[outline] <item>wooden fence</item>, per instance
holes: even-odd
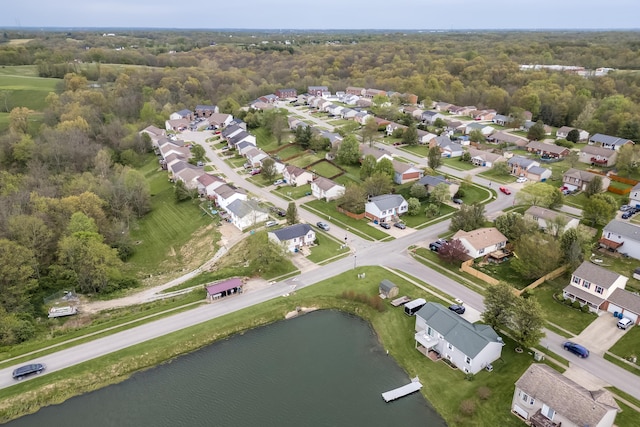
[[[523,292],[531,290],[535,288],[546,281],[558,277],[564,273],[567,269],[567,265],[564,265],[549,273],[533,282],[523,289],[516,292],[517,295],[521,295]]]
[[[460,270],[473,276],[489,284],[496,285],[500,282],[498,280],[486,274],[479,271],[472,267],[474,260],[472,259],[466,261],[461,264]]]

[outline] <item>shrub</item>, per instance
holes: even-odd
[[[578,309],[582,308],[581,307],[581,305],[579,301],[575,301],[572,303],[572,307]]]
[[[572,300],[568,298],[566,298],[563,300],[564,304],[569,305],[573,304],[572,303]]]
[[[465,380],[469,381],[473,381],[475,378],[474,374],[470,373],[467,373],[465,376]]]
[[[482,400],[488,400],[491,396],[492,392],[491,389],[485,386],[481,386],[477,391],[478,397]]]
[[[586,304],[581,307],[581,311],[584,313],[588,313],[590,310],[589,311],[589,306]]]
[[[465,415],[469,416],[474,414],[476,409],[476,405],[474,401],[470,399],[465,399],[467,400],[462,401],[460,405],[460,412],[464,414]]]

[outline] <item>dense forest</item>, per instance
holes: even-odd
[[[151,193],[137,167],[151,146],[137,131],[153,123],[161,127],[170,113],[199,104],[217,104],[223,112],[237,114],[242,106],[257,97],[288,86],[304,93],[308,85],[325,85],[334,91],[356,86],[415,94],[427,106],[434,100],[493,109],[504,115],[529,110],[535,119],[553,126],[570,125],[596,132],[624,137],[640,142],[640,46],[636,32],[545,33],[541,32],[355,33],[154,31],[78,32],[4,31],[0,39],[0,66],[35,65],[40,76],[61,79],[56,92],[48,94],[44,111],[34,112],[22,106],[19,92],[0,91],[0,111],[9,114],[9,129],[0,138],[0,345],[26,340],[35,333],[36,318],[43,315],[41,297],[70,287],[87,294],[105,293],[136,285],[138,278],[124,267],[134,248],[128,235],[129,225],[149,212]],[[548,70],[521,70],[521,64],[552,64],[615,69],[605,76],[587,76]]]

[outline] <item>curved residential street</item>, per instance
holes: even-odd
[[[443,221],[420,230],[412,230],[390,242],[371,242],[360,238],[332,223],[330,234],[340,240],[348,235],[352,254],[335,262],[306,271],[296,277],[161,319],[41,357],[33,361],[47,364],[47,370],[43,375],[63,369],[119,350],[152,339],[276,298],[284,298],[294,290],[309,286],[354,268],[356,261],[358,266],[377,265],[397,270],[426,282],[443,293],[464,301],[470,316],[478,316],[483,310],[483,297],[469,288],[416,261],[406,250],[411,244],[424,246],[447,230],[449,221]],[[573,358],[560,347],[564,338],[546,329],[546,335],[541,344],[548,349],[550,355],[556,353],[569,361],[572,366],[582,368],[605,383],[611,385],[640,400],[640,380],[629,372],[605,360],[598,354],[592,353],[588,359]],[[256,197],[285,209],[288,203],[270,192],[270,187],[262,188],[246,180],[219,157],[217,152],[204,140],[210,136],[210,132],[184,132],[182,138],[201,144],[205,148],[212,165],[230,181],[246,189]],[[491,218],[512,205],[513,195],[508,196],[498,192],[498,196],[486,205],[486,212]],[[16,366],[0,370],[0,389],[16,384],[11,377],[11,372]],[[425,160],[406,152],[385,146],[390,151],[418,164],[424,164]],[[298,212],[302,220],[313,224],[324,219],[300,208]],[[443,166],[442,171],[462,178],[468,175],[470,171],[459,171]],[[487,187],[490,181],[473,175],[473,183]]]

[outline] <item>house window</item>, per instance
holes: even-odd
[[[463,367],[463,371],[466,373],[469,373],[470,372],[466,367],[464,369]]]
[[[521,396],[521,400],[526,403],[528,402],[529,398],[529,397],[526,393],[522,393]]]
[[[595,292],[599,294],[603,294],[603,288],[599,286],[596,286],[595,288]]]
[[[438,336],[441,341],[443,338],[443,336],[439,334]]]
[[[580,280],[582,279],[578,278],[580,277],[574,276],[573,275],[572,282],[576,284],[580,284]]]
[[[448,342],[447,347],[449,350],[454,350],[454,348],[452,344],[450,342],[449,344]]]
[[[429,336],[433,336],[433,331],[431,327],[427,327],[427,335]]]
[[[543,406],[541,410],[542,415],[549,419],[549,420],[553,420],[554,414],[555,416],[555,411],[551,408],[545,404],[543,404]]]
[[[471,358],[467,356],[465,358],[466,363],[470,365],[471,363]]]
[[[588,281],[584,280],[582,284],[582,286],[586,288],[586,289],[590,289],[590,287],[591,283]]]

